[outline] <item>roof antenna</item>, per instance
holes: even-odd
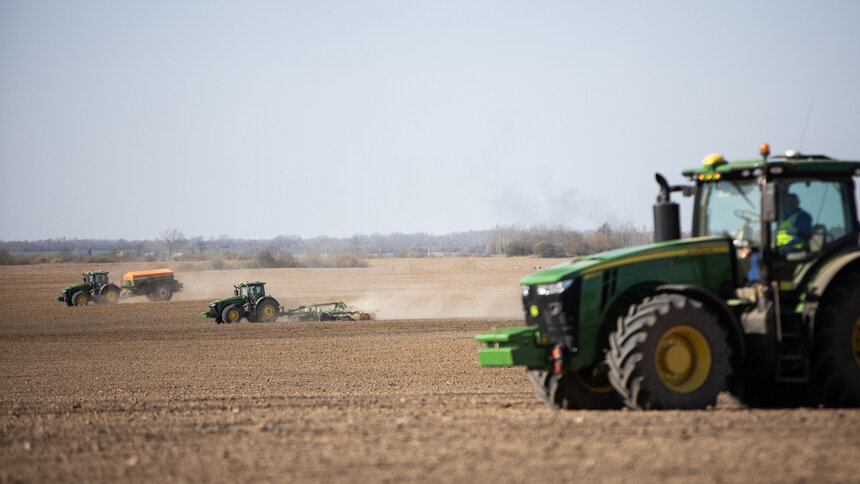
[[[814,95],[811,99],[808,110],[805,122],[801,136],[799,145],[797,149],[798,154],[803,152],[803,146],[805,135],[811,115],[814,103]]]

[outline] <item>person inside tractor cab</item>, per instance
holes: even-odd
[[[254,301],[260,297],[261,289],[262,288],[258,285],[248,286],[248,293],[250,300]]]
[[[800,199],[795,193],[790,193],[786,196],[785,203],[785,208],[784,212],[780,218],[776,233],[776,245],[779,251],[783,254],[802,251],[806,249],[806,244],[811,232],[812,219],[810,215],[800,207]]]

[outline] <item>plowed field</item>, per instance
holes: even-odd
[[[521,322],[517,280],[536,266],[554,262],[534,259],[406,259],[372,261],[370,268],[237,270],[176,273],[187,289],[166,303],[131,297],[111,306],[68,307],[53,300],[60,288],[78,281],[83,270],[105,268],[117,282],[125,271],[162,267],[158,264],[111,264],[94,267],[66,264],[0,268],[0,482],[85,481],[500,482],[860,482],[860,409],[747,410],[724,401],[714,409],[699,411],[550,411],[536,398],[522,369],[487,369],[477,365],[475,333]],[[284,307],[339,300],[377,314],[377,320],[358,322],[288,322],[217,325],[199,315],[211,300],[231,294],[233,282],[261,279]]]

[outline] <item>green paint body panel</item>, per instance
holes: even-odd
[[[61,296],[56,296],[56,301],[60,302],[67,301],[73,296],[76,292],[81,291],[91,296],[92,296],[92,290],[93,286],[89,283],[80,283],[75,285],[69,286],[61,289]]]
[[[610,331],[614,330],[618,316],[626,312],[629,306],[652,294],[658,286],[666,284],[683,284],[695,286],[716,295],[720,293],[721,288],[732,285],[734,278],[734,256],[730,239],[722,237],[701,237],[645,245],[615,250],[584,257],[523,277],[520,282],[524,285],[547,284],[574,278],[581,278],[578,318],[579,323],[578,352],[564,362],[568,369],[579,369],[590,365],[603,356],[601,351]],[[533,366],[534,358],[526,360],[529,349],[520,342],[507,358],[499,355],[489,356],[493,351],[515,346],[507,342],[494,340],[497,331],[478,335],[475,340],[489,344],[487,348],[481,349],[489,355],[481,358],[481,363],[492,362],[494,367],[508,361],[504,366]],[[506,334],[518,334],[517,329],[535,332],[533,322],[529,320],[529,308],[525,307],[527,327],[505,328]],[[549,364],[544,356],[543,365]],[[545,308],[538,308],[541,315]]]
[[[546,343],[540,345],[540,332],[536,326],[514,327],[502,328],[475,336],[477,341],[488,344],[477,352],[481,366],[520,366],[537,367],[544,366],[548,363],[549,353],[549,348]]]

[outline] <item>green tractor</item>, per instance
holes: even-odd
[[[216,324],[238,322],[244,317],[250,322],[268,322],[275,321],[280,314],[280,306],[277,300],[265,294],[265,282],[243,282],[234,286],[234,296],[211,302],[208,311],[201,313],[204,318],[214,318]]]
[[[119,300],[121,293],[120,288],[114,284],[109,282],[108,275],[109,271],[89,271],[82,274],[82,283],[63,288],[61,291],[61,295],[56,298],[57,301],[64,302],[69,306],[85,306],[91,300],[97,303],[104,303],[111,304],[115,303]]]
[[[860,176],[860,163],[794,153],[771,157],[766,143],[759,159],[729,163],[720,155],[708,155],[700,168],[683,171],[692,184],[672,187],[657,173],[660,190],[654,209],[656,243],[586,256],[524,277],[521,284],[526,326],[503,328],[477,335],[480,363],[485,366],[525,366],[538,394],[551,408],[604,409],[625,406],[635,409],[696,409],[714,405],[718,394],[726,390],[746,406],[777,407],[809,405],[860,406],[860,230],[855,203],[854,176]],[[672,191],[693,197],[692,238],[680,240],[679,207],[669,199]]]

